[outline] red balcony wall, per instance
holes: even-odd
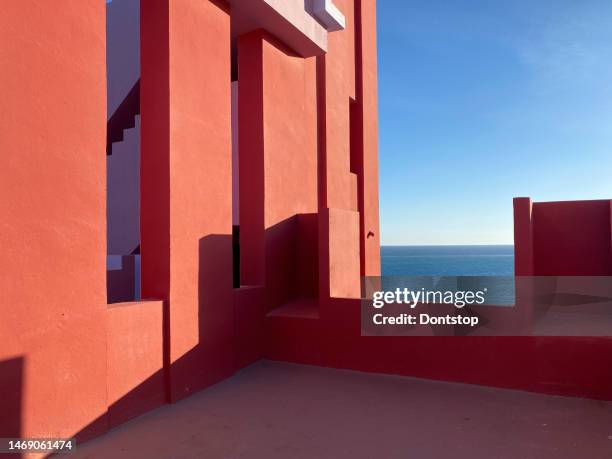
[[[273,359],[374,372],[469,383],[563,395],[612,400],[612,366],[605,364],[612,353],[612,339],[607,337],[529,336],[480,337],[472,336],[374,337],[360,336],[360,301],[343,299],[323,302],[320,318],[306,319],[279,312],[266,318],[267,357]],[[516,275],[521,276],[610,276],[610,200],[540,203],[532,203],[529,198],[516,198],[514,202]]]
[[[612,200],[594,200],[592,201],[543,202],[533,202],[533,226],[534,274],[541,276],[612,276],[611,225],[610,207]]]
[[[556,276],[612,276],[612,259],[611,200],[570,201],[550,202],[532,202],[530,198],[514,198],[515,268],[516,275]]]
[[[19,402],[20,437],[69,437],[94,420],[98,420],[81,433],[81,439],[99,433],[106,427],[106,397],[105,176],[106,102],[105,57],[105,2],[69,0],[60,3],[24,0],[3,2],[0,21],[0,93],[2,102],[0,144],[3,165],[0,169],[0,250],[2,263],[0,279],[0,361],[17,358],[23,362],[19,387],[0,396],[0,433],[7,432],[6,426],[15,420],[7,418],[14,410],[3,410],[4,403]],[[2,373],[0,379],[12,379],[14,375]]]
[[[166,401],[163,370],[163,301],[138,301],[140,302],[115,303],[107,309],[107,347],[108,370],[107,374],[108,394],[108,423],[111,428],[134,417],[159,406]]]
[[[491,386],[560,395],[612,400],[612,367],[606,364],[606,356],[612,355],[612,338],[566,337],[465,337],[447,336],[400,337],[361,336],[360,321],[360,300],[333,300],[322,309],[323,313],[320,318],[305,318],[279,314],[266,317],[266,358],[322,366]]]

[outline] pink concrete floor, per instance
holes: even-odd
[[[176,404],[165,406],[119,427],[104,436],[79,446],[72,458],[267,458],[385,458],[558,459],[571,458],[612,459],[612,403],[473,386],[264,361],[245,369],[232,378]]]

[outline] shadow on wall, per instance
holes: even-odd
[[[234,321],[225,312],[227,308],[234,308],[232,281],[232,234],[223,235],[213,234],[201,238],[199,242],[198,312],[199,343],[172,363],[170,359],[170,326],[171,314],[169,301],[163,301],[163,367],[142,381],[123,396],[109,406],[106,413],[88,424],[75,434],[77,441],[85,441],[93,438],[92,431],[103,432],[164,404],[177,401],[226,378],[232,375],[237,369],[234,353]],[[219,281],[219,272],[225,272],[223,285],[211,285],[211,279]],[[263,327],[263,308],[258,307],[260,319],[259,324]],[[259,359],[264,349],[261,345],[253,359]],[[9,417],[19,426],[21,421],[11,414]],[[257,339],[261,339],[261,334],[257,334]],[[131,307],[127,304],[119,307]]]
[[[303,298],[318,298],[318,214],[314,213],[307,214],[297,214],[273,225],[265,230],[265,269],[266,305],[268,310],[275,309],[292,300]]]
[[[109,406],[106,414],[95,420],[75,434],[79,442],[92,438],[92,431],[103,432],[166,403],[175,402],[228,377],[241,368],[263,358],[267,348],[264,326],[265,317],[270,308],[270,299],[282,302],[304,297],[316,298],[318,293],[318,273],[317,214],[298,214],[278,223],[265,231],[266,251],[266,267],[269,281],[266,286],[246,286],[236,289],[232,289],[232,234],[213,234],[200,238],[198,245],[198,344],[176,360],[171,361],[170,346],[173,337],[170,325],[173,319],[180,323],[167,300],[163,302],[163,367],[140,382],[124,395]],[[271,291],[283,282],[287,284],[281,294]],[[227,308],[232,308],[232,313],[227,314]]]
[[[169,307],[165,308],[165,338],[167,379],[166,386],[170,401],[176,401],[230,376],[234,371],[233,345],[234,333],[233,314],[227,314],[227,308],[233,308],[232,269],[232,235],[212,234],[199,239],[198,300],[198,344],[174,362],[169,361],[170,325],[171,317]]]
[[[19,438],[21,434],[22,419],[21,408],[24,380],[24,358],[19,357],[0,361],[0,437],[5,438]],[[17,454],[10,456],[17,459],[23,456]]]
[[[172,363],[169,358],[169,305],[167,301],[163,301],[164,317],[163,366],[160,359],[160,369],[143,378],[126,393],[109,406],[104,414],[92,420],[78,431],[70,433],[77,438],[77,443],[91,439],[118,425],[171,401],[176,401],[232,375],[237,368],[234,353],[234,323],[232,314],[227,315],[227,309],[234,307],[232,283],[232,234],[222,235],[212,234],[199,239],[199,274],[197,302],[199,334],[198,344]],[[24,430],[22,402],[25,396],[24,356],[0,361],[0,438],[20,438]],[[249,349],[253,360],[261,359],[262,345],[256,353]],[[263,309],[259,307],[257,317],[263,318]],[[133,307],[128,304],[115,306],[121,308]],[[136,329],[134,333],[136,337],[143,331]],[[261,334],[252,339],[261,342]],[[131,368],[127,365],[124,372],[130,372]],[[245,336],[254,336],[246,330]],[[225,273],[220,279],[219,272]],[[133,337],[126,337],[128,342]],[[63,426],[58,425],[57,431]]]

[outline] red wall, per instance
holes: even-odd
[[[531,336],[476,337],[436,336],[411,337],[361,336],[359,300],[344,300],[321,301],[319,319],[305,319],[281,310],[266,318],[266,358],[357,370],[462,382],[555,394],[612,400],[612,366],[607,364],[612,351],[612,338],[605,337]],[[532,203],[529,198],[514,198],[515,235],[515,264],[517,276],[604,276],[609,275],[612,264],[610,258],[610,200]],[[516,320],[531,322],[531,306],[518,303],[513,310],[510,325]],[[520,303],[521,296],[517,290],[517,299]],[[505,320],[502,313],[497,319]]]
[[[477,337],[437,336],[407,337],[361,336],[359,300],[333,300],[323,306],[321,319],[307,319],[278,314],[266,317],[266,357],[272,359],[370,372],[400,375],[524,390],[543,393],[612,400],[612,366],[607,364],[612,353],[612,338],[560,337]]]
[[[537,202],[533,204],[534,274],[542,276],[612,276],[612,259],[610,222],[611,224],[610,208],[612,200],[594,200],[593,201]]]
[[[265,296],[265,289],[262,287],[253,286],[249,287],[244,287],[234,290],[234,332],[235,340],[234,344],[235,354],[235,368],[239,369],[249,365],[261,359],[264,355],[265,345],[264,323],[267,307]]]
[[[318,204],[317,112],[315,59],[297,57],[294,53],[265,32],[256,31],[238,38],[238,97],[240,173],[240,233],[242,285],[265,285],[267,310],[281,305],[305,292],[300,290],[300,245],[310,237],[305,231],[309,226],[301,223],[300,216],[317,213]]]
[[[108,360],[107,369],[108,419],[109,427],[113,427],[133,417],[162,405],[166,401],[163,372],[163,301],[139,301],[138,302],[116,303],[110,306],[107,311],[107,346]]]
[[[141,107],[142,119],[141,214],[142,290],[143,298],[159,298],[165,301],[166,374],[170,400],[176,400],[229,376],[234,370],[232,287],[231,141],[230,22],[229,9],[219,2],[188,0],[178,2],[167,0],[153,0],[141,3]]]
[[[356,92],[357,116],[359,120],[356,126],[357,142],[353,142],[351,148],[356,148],[356,154],[359,158],[357,167],[359,190],[361,274],[369,276],[380,276],[380,239],[379,216],[378,181],[378,101],[376,21],[376,2],[364,0],[355,0],[356,21]]]
[[[608,276],[612,274],[612,261],[611,200],[540,202],[533,203],[530,198],[514,198],[514,209],[515,274],[521,276]]]
[[[361,126],[351,122],[351,105],[356,99],[356,80],[362,69],[356,69],[357,56],[355,7],[352,0],[342,0],[335,3],[346,17],[346,29],[341,32],[329,35],[328,52],[317,60],[319,107],[320,198],[319,203],[319,276],[320,298],[341,297],[359,298],[360,294],[359,276],[364,270],[365,259],[360,259],[361,231],[359,208],[363,208],[363,199],[359,202],[359,187],[363,188],[363,175],[357,177],[364,155],[363,137],[351,133],[351,128],[356,129]],[[368,61],[375,71],[375,62]],[[358,161],[352,160],[351,156],[357,157]],[[358,103],[363,104],[361,95]],[[375,195],[378,201],[378,191]]]
[[[21,371],[12,371],[16,366],[4,366],[0,379],[13,389],[0,395],[0,434],[15,433],[14,412],[3,405],[19,401],[19,436],[68,437],[98,417],[102,422],[90,425],[84,435],[94,435],[105,429],[106,399],[105,175],[106,103],[105,52],[105,2],[99,1],[67,0],[61,3],[23,0],[3,2],[0,20],[0,92],[3,108],[0,114],[0,150],[2,154],[0,173],[0,250],[2,262],[0,281],[0,362],[20,359]]]

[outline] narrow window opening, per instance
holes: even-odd
[[[106,4],[107,76],[107,136],[106,159],[107,182],[106,195],[107,221],[107,303],[113,303],[137,300],[141,298],[140,285],[140,4],[139,0],[115,0]]]

